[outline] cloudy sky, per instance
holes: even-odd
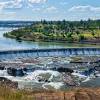
[[[100,0],[0,0],[0,20],[39,20],[43,19],[50,20],[64,20],[62,19],[71,20],[78,20],[91,18],[94,19],[100,19]]]

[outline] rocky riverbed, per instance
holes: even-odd
[[[96,86],[94,81],[93,85],[92,83],[91,80],[95,80],[100,77],[100,57],[98,56],[85,56],[81,57],[80,56],[76,57],[47,57],[29,58],[17,58],[13,60],[4,60],[0,61],[0,77],[5,78],[3,79],[8,81],[3,81],[5,84],[6,82],[10,84],[7,84],[7,85],[15,83],[18,84],[18,88],[23,89],[44,89],[51,89],[49,90],[56,89],[65,90],[69,88],[84,86],[88,86],[88,81],[92,86]],[[13,86],[17,87],[17,85],[11,85],[13,88]],[[2,81],[1,82],[2,84]]]

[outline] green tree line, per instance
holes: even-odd
[[[67,20],[59,21],[48,21],[44,20],[38,21],[33,22],[33,24],[29,26],[15,30],[14,30],[11,32],[5,33],[4,36],[12,38],[15,38],[19,40],[23,40],[38,41],[65,41],[72,42],[77,41],[77,42],[85,40],[88,40],[95,39],[93,40],[100,39],[100,20],[93,20],[89,19],[86,21],[83,20],[79,21],[65,21]]]

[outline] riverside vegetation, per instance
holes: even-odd
[[[87,88],[89,89],[85,88],[83,89],[81,88],[73,89],[66,92],[58,91],[31,91],[19,90],[13,89],[6,87],[1,87],[0,85],[0,100],[100,100],[100,88],[93,88],[95,89],[89,88],[91,89]]]
[[[4,34],[4,36],[10,38],[14,38],[18,40],[36,41],[58,41],[75,42],[91,42],[95,43],[93,42],[99,43],[100,41],[100,20],[92,20],[90,19],[86,21],[80,20],[82,21],[65,21],[67,20],[59,21],[48,21],[42,20],[44,21],[39,21],[33,22],[33,24],[29,26],[15,30],[12,31]]]

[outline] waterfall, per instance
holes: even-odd
[[[89,56],[100,55],[100,48],[61,48],[59,49],[32,49],[22,50],[24,49],[20,50],[10,50],[6,51],[8,50],[4,51],[0,51],[0,59],[12,59],[22,57],[26,58],[24,57],[40,57],[55,56],[74,56],[72,55],[76,56],[79,55],[77,56],[88,55]]]

